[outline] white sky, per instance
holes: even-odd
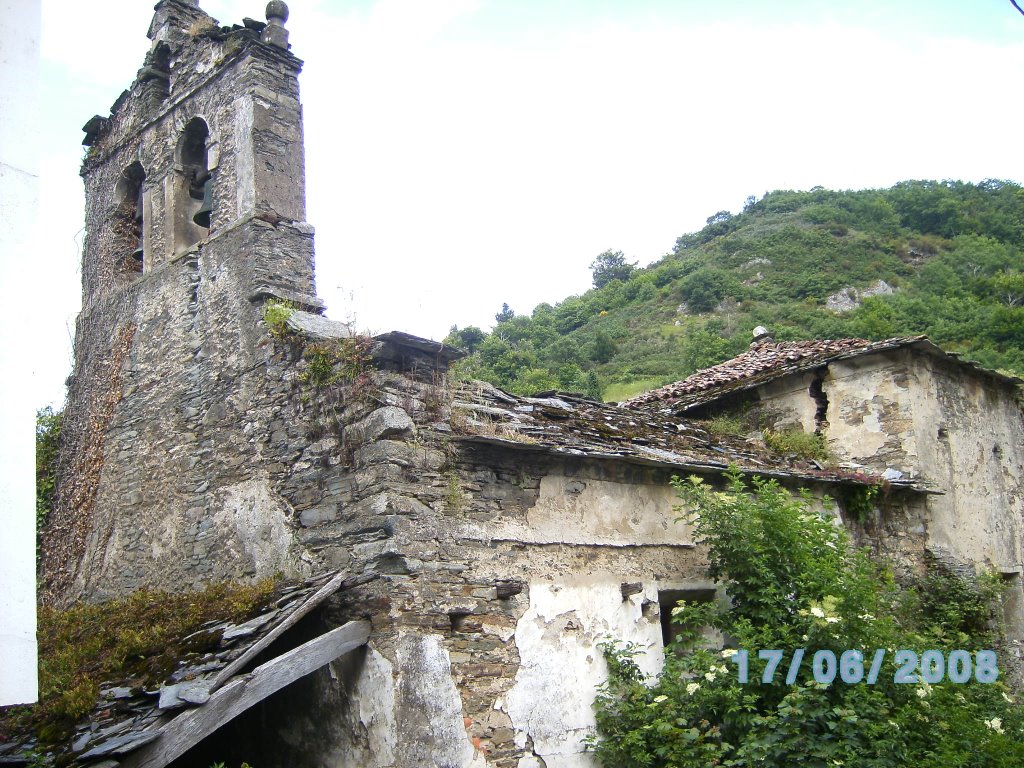
[[[885,187],[906,178],[1024,179],[1019,127],[1024,123],[1024,18],[1005,0],[886,0],[775,2],[720,0],[293,0],[288,24],[294,53],[306,62],[300,81],[305,114],[308,218],[317,230],[317,286],[331,316],[373,331],[400,330],[441,339],[451,324],[490,326],[503,301],[522,313],[588,289],[593,256],[610,247],[645,265],[670,251],[677,236],[697,229],[717,210],[739,211],[746,196],[781,189]],[[46,356],[34,373],[38,404],[61,404],[71,362],[70,339],[79,302],[82,207],[80,126],[111,103],[131,82],[148,47],[149,2],[49,0],[43,11],[41,120],[23,136],[43,149],[38,255],[48,265],[45,289],[26,292]],[[264,16],[261,0],[204,0],[201,7],[225,25]]]

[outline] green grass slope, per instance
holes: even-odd
[[[558,387],[618,400],[683,377],[744,351],[757,324],[767,326],[778,339],[861,337],[872,339],[923,333],[943,347],[992,368],[1024,374],[1024,189],[1012,182],[991,180],[980,183],[908,181],[884,190],[773,192],[758,200],[750,197],[741,214],[715,213],[701,231],[679,237],[672,252],[645,269],[631,269],[618,254],[603,253],[595,262],[594,289],[554,305],[540,304],[529,316],[503,311],[490,334],[473,327],[454,328],[446,341],[472,350],[456,374],[486,380],[520,394]],[[865,298],[847,312],[828,307],[828,297],[847,288],[864,290],[882,279],[894,293]]]

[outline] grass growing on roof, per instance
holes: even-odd
[[[55,743],[68,736],[73,726],[96,705],[102,683],[117,680],[133,687],[153,688],[166,679],[181,658],[202,653],[219,643],[219,633],[206,633],[181,642],[209,621],[243,622],[259,613],[274,597],[277,580],[267,579],[254,584],[220,583],[195,592],[172,592],[144,589],[102,604],[79,604],[63,611],[41,605],[38,616],[39,670],[39,703],[0,709],[0,742],[15,734],[37,733],[41,743]]]

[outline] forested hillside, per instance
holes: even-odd
[[[447,341],[473,352],[458,368],[458,375],[485,379],[519,394],[558,388],[617,400],[674,380],[737,354],[748,346],[754,326],[765,325],[779,340],[850,337],[874,339],[923,333],[943,347],[989,367],[1024,374],[1024,189],[1012,182],[991,180],[980,183],[907,181],[885,190],[773,192],[758,200],[749,197],[742,213],[715,212],[701,231],[679,237],[672,252],[647,268],[634,268],[620,252],[606,251],[592,263],[594,289],[554,305],[541,304],[525,315],[503,307],[490,334],[474,327],[454,328]],[[864,298],[844,289],[882,289],[882,294]]]

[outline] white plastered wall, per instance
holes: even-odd
[[[647,651],[637,659],[645,674],[656,675],[663,666],[661,628],[657,612],[643,612],[644,601],[658,603],[657,587],[652,583],[645,584],[643,592],[622,598],[619,579],[596,577],[556,583],[530,583],[530,608],[517,624],[515,640],[521,659],[513,688],[495,707],[506,712],[511,718],[518,747],[532,746],[533,753],[520,760],[519,768],[590,768],[595,765],[592,756],[584,751],[582,739],[594,731],[595,721],[592,706],[598,685],[607,679],[607,668],[597,644],[607,638],[636,643]]]
[[[0,474],[0,519],[4,529],[0,541],[0,705],[34,702],[37,697],[37,651],[35,635],[35,520],[34,455],[34,388],[25,381],[33,373],[35,356],[44,353],[22,327],[13,325],[38,310],[38,291],[10,290],[0,346],[0,370],[10,373],[0,387]],[[0,220],[0,286],[45,286],[41,271],[46,263],[33,248],[38,210],[38,148],[34,143],[32,127],[37,117],[35,98],[37,92],[40,25],[40,0],[0,0],[0,108]]]

